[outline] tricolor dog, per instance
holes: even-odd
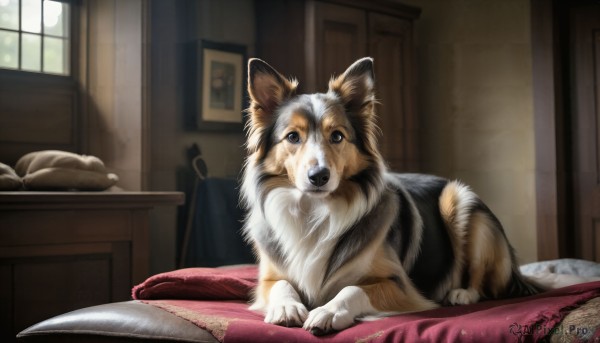
[[[248,211],[244,229],[247,239],[252,243],[259,260],[259,281],[251,308],[265,312],[265,322],[287,326],[300,326],[318,336],[346,328],[362,317],[432,309],[442,305],[472,304],[482,299],[522,296],[536,293],[540,290],[520,274],[513,251],[497,218],[469,187],[459,182],[428,175],[392,173],[388,171],[377,146],[378,129],[376,124],[373,59],[364,58],[355,62],[341,75],[330,80],[327,93],[296,94],[297,82],[286,78],[262,60],[250,59],[248,71],[248,86],[251,102],[247,127],[247,155],[242,184],[242,201]]]

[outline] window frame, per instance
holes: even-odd
[[[80,39],[79,34],[80,24],[79,20],[80,6],[80,0],[52,0],[59,2],[70,4],[69,15],[69,28],[68,37],[69,45],[68,50],[69,60],[68,62],[69,74],[61,74],[49,73],[41,71],[33,71],[20,69],[15,69],[0,67],[0,80],[4,80],[7,82],[21,82],[39,84],[50,84],[54,83],[58,86],[72,86],[79,76],[79,43]],[[19,45],[19,68],[21,67],[22,42],[20,38]],[[18,30],[5,30],[12,32],[29,33],[20,29]],[[53,35],[45,35],[42,30],[40,37],[56,37]],[[40,53],[42,61],[43,59],[43,44]],[[19,17],[21,14],[21,6],[19,6]],[[40,67],[44,66],[41,63]]]

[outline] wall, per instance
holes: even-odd
[[[187,46],[197,40],[202,39],[239,44],[247,46],[251,55],[254,45],[254,2],[246,0],[230,0],[226,1],[208,0],[187,0],[167,1],[153,0],[151,4],[151,52],[150,56],[151,74],[150,124],[151,130],[150,184],[151,190],[181,190],[181,171],[189,170],[185,149],[196,142],[201,148],[203,157],[209,168],[209,176],[238,178],[243,162],[245,137],[242,132],[234,133],[211,133],[194,131],[184,128],[186,110],[186,79],[195,73],[194,65],[186,65],[185,51]],[[151,266],[152,273],[168,270],[175,268],[176,239],[176,230],[172,226],[175,209],[168,209],[153,217],[151,240],[152,247]]]
[[[421,119],[423,164],[424,171],[462,180],[471,185],[500,219],[522,262],[535,261],[537,255],[535,205],[535,169],[529,0],[488,1],[484,0],[404,0],[403,2],[423,8],[421,16],[416,22],[418,98],[419,115]]]
[[[86,36],[88,43],[87,59],[83,56],[87,70],[85,79],[88,97],[84,100],[85,127],[83,131],[87,133],[83,138],[84,152],[97,156],[102,159],[111,172],[116,173],[120,178],[118,186],[128,191],[140,191],[143,186],[142,164],[143,156],[142,149],[144,135],[142,105],[142,82],[143,0],[120,1],[91,0],[87,2],[89,7],[88,28],[89,32]]]

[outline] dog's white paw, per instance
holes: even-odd
[[[308,311],[302,303],[294,301],[287,301],[275,304],[270,304],[267,309],[264,321],[267,323],[290,327],[299,327],[303,325],[308,316]]]
[[[463,305],[472,304],[478,302],[480,298],[480,294],[477,290],[472,288],[466,289],[454,289],[449,292],[447,298],[448,303],[452,305]]]
[[[308,331],[317,336],[325,335],[333,331],[339,331],[349,327],[354,324],[354,315],[347,310],[341,309],[336,310],[327,308],[327,306],[323,306],[314,309],[309,313],[308,318],[304,323],[303,328]]]

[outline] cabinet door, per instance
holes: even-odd
[[[332,75],[339,75],[356,60],[367,55],[366,31],[366,11],[331,4],[316,2],[308,2],[307,43],[307,78],[305,92],[325,91]]]
[[[410,21],[382,14],[370,13],[369,18],[368,36],[369,40],[369,53],[375,60],[375,68],[377,99],[381,102],[378,106],[379,124],[383,135],[380,140],[380,146],[383,155],[392,170],[405,172],[418,170],[417,127],[413,98],[414,94],[412,51],[412,27]]]
[[[62,313],[85,307],[130,299],[131,288],[135,283],[143,281],[142,277],[147,277],[147,267],[142,267],[143,275],[137,270],[134,259],[143,258],[147,266],[148,254],[136,252],[145,241],[137,231],[148,230],[140,212],[147,216],[147,210],[115,210],[59,209],[55,207],[69,205],[47,202],[48,210],[0,210],[0,293],[0,341],[11,342],[17,333],[31,325]],[[136,272],[137,278],[131,279]]]

